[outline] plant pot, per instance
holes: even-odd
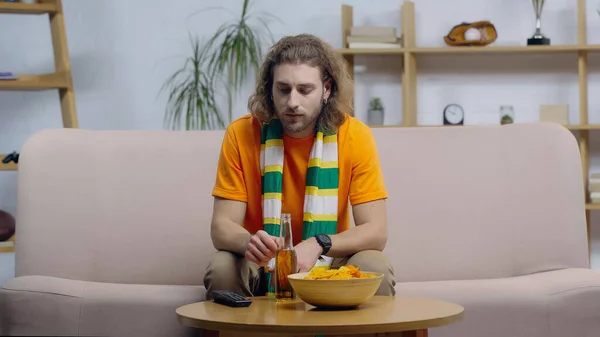
[[[503,125],[505,124],[509,124],[513,123],[513,119],[509,116],[507,115],[503,115],[505,116],[502,116],[501,120],[501,124]]]
[[[382,109],[372,109],[368,111],[368,117],[367,124],[370,125],[383,125],[384,123],[384,110]]]

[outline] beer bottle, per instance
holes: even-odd
[[[293,299],[296,297],[293,289],[287,277],[288,275],[296,273],[297,263],[297,256],[293,244],[292,234],[291,215],[286,213],[281,215],[280,228],[280,238],[283,242],[283,246],[279,248],[276,257],[275,269],[276,277],[276,300],[282,300]]]

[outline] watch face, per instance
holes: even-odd
[[[322,242],[325,245],[329,245],[331,244],[331,240],[329,236],[325,235],[318,235],[318,240]]]
[[[449,104],[444,110],[444,116],[449,123],[454,124],[459,124],[464,118],[464,113],[463,108],[456,104]]]
[[[331,237],[330,239],[329,235],[324,235],[320,234],[318,235],[317,236],[317,242],[318,240],[320,244],[327,247],[331,245]]]

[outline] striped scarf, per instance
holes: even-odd
[[[337,137],[335,133],[318,129],[315,138],[309,157],[305,192],[302,240],[305,240],[317,234],[335,234],[337,230],[338,188],[338,150]],[[275,118],[269,122],[262,125],[260,159],[262,179],[263,219],[263,229],[272,236],[280,236],[280,223],[282,204],[282,186],[284,155],[283,138],[283,127],[279,119]],[[271,273],[274,268],[274,258],[265,269],[268,293],[275,293],[274,280]],[[331,262],[330,258],[323,257],[317,264],[327,264]],[[292,219],[292,224],[299,221],[297,219]]]

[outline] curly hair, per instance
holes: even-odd
[[[248,101],[248,108],[252,115],[262,122],[269,122],[275,115],[275,111],[272,93],[274,70],[276,66],[284,63],[301,64],[307,64],[311,66],[320,68],[323,83],[330,79],[331,83],[330,97],[324,104],[317,120],[317,125],[325,130],[336,132],[352,108],[352,90],[353,82],[347,68],[347,62],[328,44],[319,38],[309,34],[301,34],[293,36],[287,36],[278,41],[268,52],[258,74],[254,93],[250,97]]]

